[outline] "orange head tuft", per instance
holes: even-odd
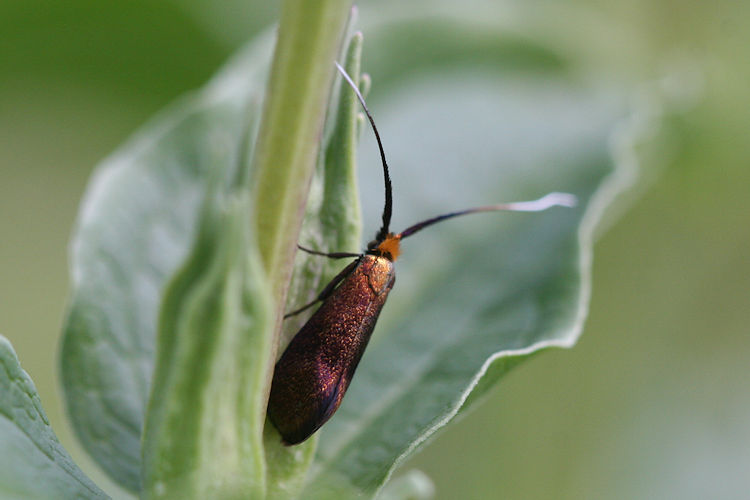
[[[384,256],[388,257],[391,261],[395,261],[398,257],[400,253],[400,244],[401,236],[390,233],[377,247],[377,251]]]

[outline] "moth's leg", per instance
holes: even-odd
[[[359,263],[360,259],[353,261],[348,265],[328,283],[325,287],[313,301],[298,309],[284,315],[285,319],[296,315],[306,310],[321,301],[323,301],[329,297],[333,291],[356,267]],[[361,254],[353,254],[357,257],[361,257]]]
[[[332,253],[320,252],[315,250],[309,249],[300,245],[297,245],[299,249],[304,251],[310,254],[315,255],[327,257],[333,259],[360,257],[362,255],[357,253],[341,252],[330,252]]]

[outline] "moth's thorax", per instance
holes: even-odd
[[[367,276],[370,286],[375,293],[379,295],[388,289],[392,284],[394,272],[394,268],[392,260],[384,256],[378,255],[364,255],[357,273],[363,276]]]

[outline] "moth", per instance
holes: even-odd
[[[401,241],[430,226],[448,219],[481,212],[500,211],[535,212],[558,206],[575,206],[576,198],[568,193],[551,193],[537,200],[482,206],[443,214],[415,223],[397,234],[390,231],[392,208],[392,186],[388,167],[380,135],[362,94],[344,69],[336,62],[338,70],[354,91],[372,127],[380,153],[385,185],[385,202],[382,214],[382,225],[363,253],[359,254],[342,252],[326,253],[298,247],[309,253],[334,259],[351,258],[355,259],[327,284],[314,301],[289,313],[285,317],[297,314],[321,302],[320,306],[293,338],[275,366],[268,406],[269,419],[282,436],[285,445],[302,443],[327,422],[340,406],[375,327],[378,317],[395,282],[394,263],[399,256]]]

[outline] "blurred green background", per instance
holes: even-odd
[[[670,155],[641,197],[600,240],[596,248],[591,313],[580,344],[572,350],[547,352],[515,370],[480,408],[444,431],[405,465],[422,469],[435,481],[438,498],[567,498],[747,498],[750,492],[750,210],[747,205],[750,192],[750,2],[719,2],[581,0],[569,3],[525,2],[524,6],[573,34],[596,18],[623,28],[617,34],[601,29],[601,44],[590,51],[591,63],[633,80],[654,78],[668,61],[688,60],[702,71],[703,98],[670,121]],[[79,463],[88,463],[65,422],[57,379],[58,336],[68,288],[67,247],[77,207],[92,168],[150,116],[183,92],[200,86],[242,42],[275,19],[278,6],[265,2],[188,0],[178,1],[2,0],[0,8],[0,331],[10,339],[37,387],[57,434]],[[514,4],[498,4],[498,16]]]

